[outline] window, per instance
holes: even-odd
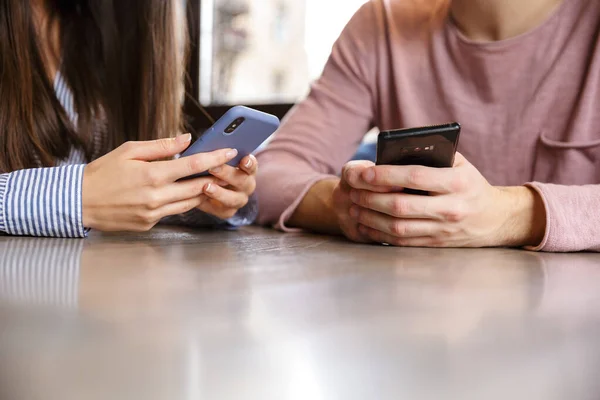
[[[237,104],[256,105],[288,105],[297,101],[307,93],[310,83],[320,75],[334,42],[349,19],[367,0],[191,0],[192,24],[199,24],[200,28],[192,25],[192,33],[195,29],[200,33],[192,36],[195,51],[190,66],[190,74],[194,83],[192,88],[194,96],[210,109]]]

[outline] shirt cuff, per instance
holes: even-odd
[[[539,193],[543,200],[546,210],[546,230],[545,237],[541,244],[533,249],[548,252],[600,251],[600,219],[597,212],[598,199],[600,195],[600,185],[569,186],[534,182],[527,185]]]
[[[83,174],[85,165],[71,165],[62,167],[19,170],[11,173],[0,176],[0,231],[16,236],[28,236],[74,238],[83,238],[87,236],[87,230],[83,227],[82,216],[82,192]]]
[[[546,197],[539,184],[535,183],[527,183],[525,186],[535,191],[539,195],[543,202],[545,209],[546,220],[546,224],[544,238],[538,246],[529,246],[525,247],[526,250],[539,252],[543,250],[546,246],[548,242],[550,235],[550,217],[549,210],[550,208]]]

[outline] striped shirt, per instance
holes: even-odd
[[[83,174],[86,161],[84,153],[74,148],[67,159],[57,161],[57,166],[52,168],[41,168],[21,170],[0,175],[0,232],[9,235],[72,238],[82,238],[87,236],[88,230],[83,226],[82,205],[82,188]],[[161,223],[198,227],[217,227],[230,228],[251,224],[256,217],[257,209],[256,198],[252,197],[249,203],[232,218],[227,220],[222,220],[198,210],[193,210],[185,214],[166,218]],[[61,75],[57,74],[54,84],[55,94],[76,127],[77,120],[72,93]],[[102,141],[106,139],[102,121],[97,121],[94,131],[92,160],[101,156]]]

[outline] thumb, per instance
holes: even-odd
[[[124,154],[128,159],[144,161],[153,161],[172,157],[184,151],[189,145],[191,141],[191,134],[188,133],[174,138],[167,138],[150,141],[130,142],[124,144],[121,148]]]

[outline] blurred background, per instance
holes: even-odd
[[[306,95],[310,84],[321,74],[333,44],[350,18],[368,0],[188,0],[192,41],[192,55],[189,67],[191,82],[188,91],[216,118],[231,106],[241,104],[255,107],[282,117],[293,104]]]

